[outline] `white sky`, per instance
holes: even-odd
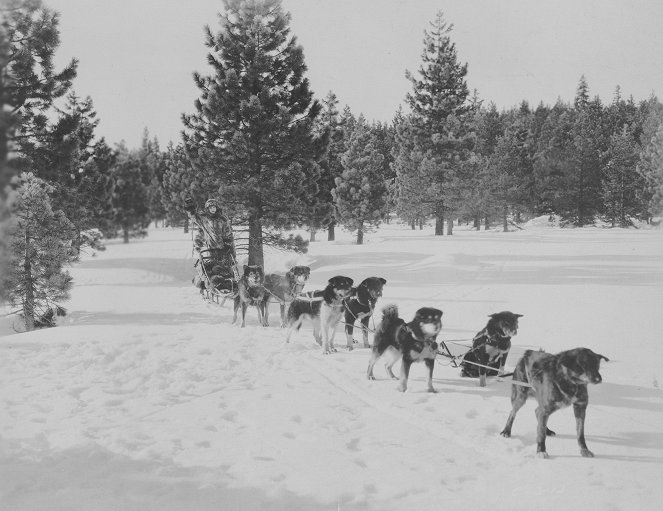
[[[552,105],[558,97],[571,101],[581,74],[587,78],[592,96],[599,95],[604,102],[610,102],[618,84],[624,97],[632,95],[637,102],[654,93],[663,96],[663,2],[656,0],[283,0],[284,9],[292,14],[291,29],[303,47],[310,81],[317,98],[323,98],[330,89],[338,95],[340,106],[349,105],[355,114],[362,113],[369,119],[389,122],[411,88],[404,76],[406,69],[417,71],[421,62],[423,32],[440,9],[455,27],[451,37],[456,44],[460,60],[469,64],[467,80],[471,89],[476,88],[483,99],[495,102],[499,108],[508,108],[526,99],[534,106],[541,101]],[[124,139],[130,147],[139,145],[145,126],[164,148],[169,140],[179,142],[182,112],[191,112],[198,93],[191,77],[193,70],[208,74],[203,32],[205,23],[217,30],[222,0],[44,0],[46,4],[61,13],[61,45],[56,56],[61,65],[73,57],[79,58],[79,74],[73,85],[79,96],[91,96],[101,121],[97,132],[111,144]]]

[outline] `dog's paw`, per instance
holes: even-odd
[[[546,429],[546,436],[554,436],[557,434],[554,431],[547,428]]]
[[[406,392],[407,388],[408,387],[404,387],[400,385],[397,388],[397,390],[400,392],[404,392],[402,393]]]
[[[352,339],[353,344],[357,344],[360,342],[354,339]]]
[[[582,448],[580,452],[582,457],[594,457],[594,455],[589,449],[585,448]]]
[[[506,430],[504,430],[500,432],[500,435],[505,438],[510,438],[511,436],[511,432]]]
[[[427,391],[430,393],[437,393],[437,390],[433,387],[429,387]]]
[[[541,452],[537,452],[536,456],[540,459],[547,459],[550,457],[547,452],[543,451]]]
[[[371,374],[372,375],[367,375],[367,379],[373,381],[377,379]]]

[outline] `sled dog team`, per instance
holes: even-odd
[[[287,328],[286,343],[305,321],[312,322],[314,339],[323,349],[324,354],[335,353],[334,334],[339,323],[344,323],[348,351],[354,346],[353,331],[355,322],[362,323],[363,347],[371,349],[366,378],[374,380],[373,367],[385,355],[387,373],[393,379],[399,379],[398,391],[406,392],[410,368],[413,362],[423,362],[427,369],[427,387],[429,392],[435,392],[433,385],[433,370],[440,346],[436,339],[442,328],[442,310],[430,307],[419,308],[410,323],[400,318],[397,305],[383,307],[381,320],[375,329],[372,347],[368,341],[368,324],[387,281],[380,277],[367,277],[355,288],[353,279],[345,276],[332,276],[324,290],[303,293],[303,289],[310,276],[310,267],[294,266],[284,276],[276,274],[264,275],[261,266],[245,266],[234,299],[234,323],[240,308],[242,313],[241,327],[245,325],[246,311],[249,305],[257,306],[260,324],[267,326],[269,302],[279,302],[282,328]],[[582,457],[594,457],[585,442],[584,431],[585,414],[588,403],[587,385],[601,383],[600,362],[609,359],[586,348],[576,348],[553,355],[542,351],[526,350],[512,374],[504,374],[505,362],[511,346],[511,338],[517,334],[519,314],[505,311],[490,315],[486,326],[473,337],[472,348],[463,356],[461,376],[479,377],[479,386],[485,386],[487,375],[513,376],[511,398],[512,408],[501,436],[510,437],[515,416],[531,394],[537,401],[537,456],[547,458],[545,438],[556,434],[547,427],[548,417],[558,409],[572,405],[576,422],[577,440]],[[392,368],[399,359],[401,363],[399,378],[393,373]]]

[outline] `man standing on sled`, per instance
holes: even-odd
[[[236,267],[236,256],[233,232],[229,219],[224,215],[217,200],[213,198],[207,200],[203,209],[198,212],[194,200],[188,196],[185,200],[185,209],[191,220],[198,228],[198,232],[194,241],[194,245],[201,258],[202,263],[199,263],[200,279],[196,284],[203,290],[206,281],[209,281],[212,286],[221,290],[232,290],[232,281],[235,277]]]

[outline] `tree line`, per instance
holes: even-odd
[[[584,77],[580,78],[573,103],[531,106],[525,102],[501,111],[466,86],[467,64],[459,62],[450,25],[439,12],[424,35],[420,68],[406,74],[412,86],[401,108],[389,123],[371,122],[347,107],[341,109],[333,91],[317,100],[308,82],[303,49],[289,28],[290,16],[277,0],[225,0],[217,29],[205,27],[209,74],[193,73],[199,93],[191,113],[182,114],[182,139],[162,149],[146,129],[140,148],[130,149],[122,143],[111,146],[95,132],[99,121],[91,98],[78,96],[72,89],[79,63],[74,59],[62,69],[55,69],[52,59],[59,45],[58,15],[37,0],[7,0],[0,8],[0,207],[2,258],[2,298],[21,312],[29,330],[58,314],[72,284],[66,269],[87,247],[100,248],[99,238],[144,236],[151,221],[187,227],[184,200],[191,196],[201,205],[209,196],[220,200],[238,235],[238,249],[246,251],[249,264],[263,264],[265,244],[303,252],[319,232],[333,241],[337,225],[353,231],[361,244],[365,233],[395,214],[413,228],[434,220],[436,235],[453,234],[454,223],[471,222],[476,228],[502,225],[504,229],[534,215],[558,215],[566,225],[583,226],[601,219],[622,228],[658,215],[663,207],[663,106],[655,96],[640,102],[623,98],[619,87],[608,105],[593,96]],[[309,240],[288,234],[295,227],[309,230]]]

